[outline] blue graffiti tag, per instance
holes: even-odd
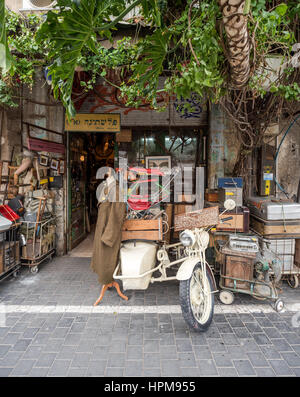
[[[203,98],[201,98],[199,94],[195,93],[192,93],[190,98],[189,99],[185,99],[182,97],[174,102],[174,108],[181,118],[187,119],[188,118],[200,118],[203,110],[202,108],[202,104]],[[188,107],[186,106],[188,103]]]

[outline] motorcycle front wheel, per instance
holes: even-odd
[[[189,326],[191,328],[198,332],[205,332],[209,327],[212,321],[214,308],[213,282],[211,274],[206,269],[206,277],[204,277],[200,263],[195,265],[192,275],[188,280],[181,280],[179,287],[179,295],[181,308],[184,319]]]

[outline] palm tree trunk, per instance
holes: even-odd
[[[233,88],[241,89],[248,81],[250,73],[250,43],[247,25],[247,15],[244,14],[245,6],[246,4],[246,11],[249,11],[249,0],[219,0],[219,4],[222,12],[227,42],[226,44],[227,50],[227,56],[230,66],[230,81]]]

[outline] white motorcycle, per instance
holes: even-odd
[[[148,288],[149,283],[174,280],[179,280],[179,295],[181,308],[183,316],[189,327],[199,332],[203,332],[207,330],[213,318],[214,304],[214,293],[218,291],[212,270],[206,260],[205,253],[209,243],[209,236],[208,229],[215,225],[210,225],[209,227],[201,228],[188,229],[181,232],[179,237],[180,242],[168,245],[136,240],[123,242],[120,251],[120,261],[113,274],[114,279],[122,281],[124,290],[144,290]],[[224,203],[225,211],[234,209],[235,205],[234,201],[228,200]],[[175,276],[167,275],[167,269],[180,265]],[[175,259],[171,261],[170,258],[171,254]],[[159,274],[154,277],[154,273]]]

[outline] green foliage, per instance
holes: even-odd
[[[86,0],[77,1],[67,0],[58,0],[57,4],[59,11],[49,11],[47,14],[47,20],[42,26],[38,33],[38,39],[41,44],[45,39],[53,44],[53,48],[50,52],[52,63],[49,68],[49,74],[51,75],[54,92],[54,96],[60,99],[65,107],[69,117],[75,115],[75,110],[71,98],[74,75],[76,67],[83,53],[88,50],[93,54],[97,54],[97,34],[104,36],[110,37],[110,33],[109,28],[111,24],[106,22],[112,16],[116,16],[123,15],[125,8],[125,1],[115,0],[108,1]]]
[[[290,85],[285,85],[281,84],[277,86],[273,84],[270,88],[270,92],[271,92],[277,95],[283,96],[286,100],[291,101],[300,101],[300,86],[296,82]]]
[[[188,6],[177,20],[170,26],[155,30],[152,34],[140,39],[134,48],[136,55],[135,59],[131,64],[132,75],[130,81],[122,83],[121,92],[126,98],[128,105],[137,106],[146,100],[157,110],[161,110],[161,105],[156,102],[160,76],[165,70],[167,77],[164,88],[160,90],[178,97],[188,98],[191,92],[197,92],[201,97],[220,98],[224,81],[223,72],[224,57],[218,39],[218,34],[216,28],[216,18],[220,16],[220,12],[216,2],[202,1],[199,8],[193,11],[193,19],[190,30],[187,28],[188,12]],[[182,48],[187,48],[189,38],[197,57],[200,59],[199,64],[188,53],[182,55]]]
[[[39,44],[36,40],[36,32],[43,20],[37,15],[29,15],[25,18],[10,11],[5,11],[5,20],[6,40],[7,46],[10,50],[11,63],[9,69],[2,69],[0,89],[0,104],[6,106],[17,106],[15,101],[16,95],[16,90],[22,83],[32,87],[34,80],[35,68],[42,67],[47,65],[49,61],[48,56],[49,50],[49,46],[44,43]]]
[[[69,117],[74,116],[75,110],[71,98],[74,75],[77,67],[82,67],[90,76],[88,81],[81,82],[83,89],[92,90],[99,75],[109,82],[109,71],[115,70],[120,79],[111,81],[111,85],[118,85],[128,105],[137,106],[146,101],[157,110],[163,109],[157,102],[157,94],[163,92],[166,96],[175,95],[179,98],[187,98],[193,92],[206,99],[217,101],[230,90],[227,84],[229,70],[217,27],[222,18],[217,0],[202,0],[192,8],[190,26],[188,22],[189,6],[193,0],[135,0],[128,8],[128,0],[58,0],[58,9],[48,12],[45,21],[39,29],[41,21],[38,16],[29,16],[26,20],[12,13],[7,14],[6,22],[7,40],[0,9],[0,68],[4,58],[1,53],[11,57],[9,73],[14,79],[15,86],[21,83],[32,84],[34,71],[37,66],[48,66],[52,81],[54,96],[61,100]],[[288,65],[292,46],[296,41],[293,29],[295,19],[300,17],[300,3],[296,0],[287,0],[274,7],[272,1],[264,0],[251,0],[250,14],[248,20],[249,35],[255,40],[255,50],[251,54],[251,67],[254,72],[246,88],[252,91],[254,96],[263,96],[267,93],[263,83],[266,76],[266,59],[275,54],[282,56],[282,62]],[[124,19],[132,7],[139,7],[142,24],[147,27],[147,33],[139,37],[136,31],[135,41],[125,38],[119,41],[116,48],[107,49],[102,46],[102,40],[108,39],[112,42],[116,24]],[[280,95],[289,100],[299,99],[299,85],[289,84],[289,76],[294,72],[287,67],[284,78],[272,85],[271,91],[276,95]],[[0,86],[0,103],[10,104],[10,86],[4,79]],[[162,87],[160,79],[163,75],[166,79]],[[9,46],[12,55],[6,50]],[[4,53],[3,46],[5,42],[6,48]]]
[[[13,98],[13,94],[12,87],[6,83],[2,78],[0,81],[0,104],[5,105],[11,107],[15,107],[19,106],[14,102]]]
[[[10,68],[12,64],[12,58],[9,51],[7,40],[6,28],[5,23],[5,2],[4,0],[0,0],[0,67],[3,73],[5,74]]]

